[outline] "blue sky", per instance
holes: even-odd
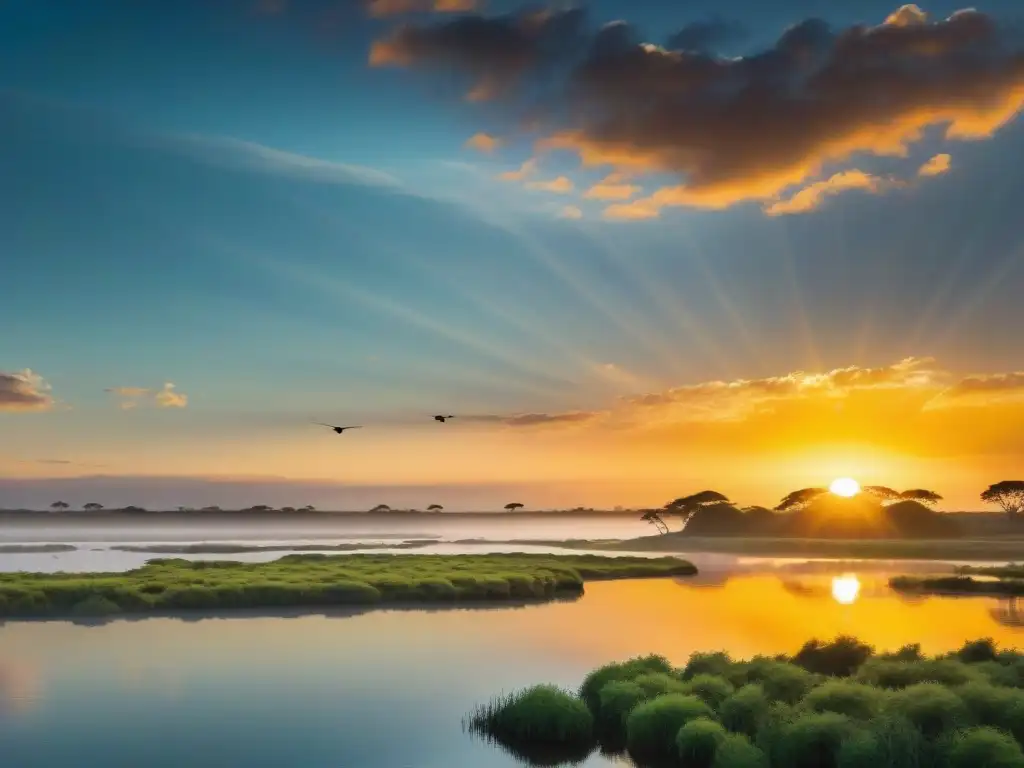
[[[974,141],[947,141],[933,124],[899,158],[863,151],[823,168],[817,180],[850,168],[886,182],[883,191],[842,191],[802,214],[770,216],[752,199],[714,210],[691,206],[660,208],[656,218],[623,222],[580,193],[610,170],[582,167],[570,151],[537,157],[536,181],[571,177],[573,192],[559,194],[496,178],[534,156],[533,137],[515,132],[523,99],[463,100],[465,77],[418,66],[370,67],[370,47],[404,23],[439,26],[457,16],[438,13],[372,18],[357,1],[292,0],[288,3],[108,0],[87,3],[10,0],[0,5],[0,294],[7,320],[0,338],[0,372],[34,371],[48,384],[45,407],[0,409],[0,504],[46,498],[48,481],[87,475],[205,477],[268,476],[381,487],[424,483],[433,472],[458,502],[460,483],[524,484],[581,488],[581,503],[601,503],[593,483],[636,452],[632,438],[510,430],[514,416],[604,413],[626,398],[707,383],[761,380],[845,368],[881,369],[906,358],[930,358],[952,386],[965,376],[1005,376],[1024,370],[1023,244],[1017,219],[1024,183],[1018,163],[1024,132],[1016,119]],[[738,23],[745,34],[723,45],[723,55],[747,57],[772,45],[786,26],[817,15],[840,30],[854,23],[878,25],[896,8],[885,3],[794,2],[785,3],[593,3],[587,28],[624,17],[659,44],[684,25],[716,16]],[[698,446],[682,437],[647,473],[623,469],[608,503],[648,503],[674,485],[727,483],[706,468],[674,470]],[[367,423],[358,452],[310,426],[309,420]],[[467,417],[442,447],[428,415],[442,410]],[[1024,450],[994,435],[998,448],[973,447],[971,461],[995,452],[999,469]],[[677,170],[665,166],[645,178],[643,195],[680,182]],[[947,172],[915,179],[916,169],[941,152],[951,157]],[[480,132],[502,138],[502,146],[490,154],[465,147]],[[1008,0],[979,8],[1001,22],[1020,10]],[[840,458],[799,470],[810,476],[844,469]],[[882,465],[850,448],[850,471]],[[924,10],[940,21],[958,6],[937,2]],[[936,477],[935,464],[907,468],[912,477]],[[157,397],[168,381],[187,401]],[[515,9],[507,4],[484,7],[486,16]],[[764,483],[752,478],[742,488],[753,495]],[[348,503],[342,489],[322,503]],[[789,442],[763,454],[787,455]]]

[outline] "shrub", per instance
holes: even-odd
[[[968,724],[968,713],[964,702],[952,691],[936,683],[919,683],[891,694],[887,707],[891,713],[904,717],[916,727],[928,739],[935,739],[943,733]]]
[[[711,707],[717,710],[720,706],[735,690],[734,686],[726,679],[708,674],[700,674],[689,679],[684,685],[684,692],[695,695],[704,701]]]
[[[599,737],[603,743],[613,748],[624,746],[626,722],[631,711],[639,704],[649,698],[641,687],[633,682],[624,680],[617,680],[608,683],[600,691],[599,715],[595,720]]]
[[[590,745],[593,739],[594,723],[591,713],[577,697],[554,686],[539,685],[497,699],[478,709],[471,715],[470,724],[472,728],[506,743],[516,744],[555,745]]]
[[[668,674],[657,672],[641,674],[630,681],[644,691],[646,698],[650,698],[669,693],[688,693],[687,684]]]
[[[727,676],[734,667],[734,663],[728,654],[723,652],[703,653],[698,652],[691,655],[682,672],[683,679],[690,679],[699,675],[711,675],[723,677]]]
[[[702,717],[711,717],[713,713],[704,702],[695,696],[675,693],[660,696],[636,706],[628,716],[626,725],[627,747],[631,755],[639,760],[667,758],[676,752],[676,736],[681,728],[689,721]]]
[[[923,658],[919,642],[902,646],[897,651],[881,654],[875,657],[882,660],[903,661],[917,661]]]
[[[741,734],[727,733],[717,746],[715,757],[711,768],[768,768],[768,761],[766,755]]]
[[[801,707],[814,712],[832,712],[845,715],[856,720],[866,720],[878,714],[882,709],[886,696],[884,690],[849,680],[832,680],[811,690],[801,702]]]
[[[688,722],[679,729],[676,738],[676,745],[680,761],[688,768],[711,768],[715,758],[717,749],[722,740],[726,737],[727,731],[718,723],[705,717],[701,717]]]
[[[748,684],[739,689],[722,703],[718,710],[720,719],[724,726],[731,731],[743,734],[752,738],[756,735],[759,725],[768,713],[771,704],[761,685],[757,684]]]
[[[966,707],[971,723],[975,725],[995,727],[1010,732],[1018,738],[1024,737],[1024,720],[1021,716],[1024,712],[1024,692],[1013,688],[1000,687],[978,682],[974,682],[960,687],[955,691]]]
[[[1006,734],[989,727],[976,727],[958,733],[953,739],[948,754],[948,768],[1024,768],[1024,755],[1019,744]]]
[[[996,661],[997,657],[997,649],[994,641],[990,638],[981,639],[967,642],[957,651],[953,655],[966,663],[972,663],[990,661]]]
[[[745,676],[747,682],[756,682],[761,684],[769,700],[792,704],[798,702],[813,686],[816,681],[815,675],[802,668],[785,662],[764,659],[756,659],[748,664]]]
[[[830,712],[802,715],[786,725],[782,730],[780,739],[772,755],[772,763],[778,754],[778,764],[791,768],[831,768],[838,765],[838,755],[843,744],[857,733],[857,729],[852,720],[844,715]]]
[[[838,768],[918,768],[927,763],[928,747],[920,733],[910,722],[903,718],[883,715],[867,723],[865,729],[854,734],[841,745],[837,758]]]
[[[926,659],[918,661],[895,661],[879,659],[871,659],[860,668],[855,677],[860,682],[886,688],[897,689],[924,682],[934,682],[946,685],[960,685],[983,677],[978,671],[956,659]]]
[[[613,681],[630,680],[646,673],[663,673],[668,674],[672,672],[672,667],[664,657],[655,655],[641,656],[619,663],[608,664],[597,669],[588,674],[580,687],[579,694],[586,705],[595,716],[599,716],[600,708],[600,692],[605,685]]]
[[[822,643],[815,639],[809,641],[794,655],[792,662],[810,671],[818,674],[845,677],[854,674],[874,653],[873,648],[860,642],[855,638],[847,636],[840,636],[828,643]]]

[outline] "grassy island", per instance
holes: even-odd
[[[683,668],[675,668],[663,657],[651,655],[604,666],[588,674],[577,692],[541,685],[497,698],[467,716],[467,729],[486,736],[531,764],[554,764],[561,760],[581,760],[597,747],[608,753],[626,752],[637,765],[674,768],[1024,768],[1024,653],[999,649],[989,639],[970,642],[952,653],[926,658],[915,645],[882,655],[851,637],[841,637],[827,643],[812,640],[793,655],[735,660],[724,653],[695,653]]]
[[[406,602],[443,604],[459,601],[530,601],[582,594],[584,581],[595,580],[694,575],[697,568],[678,558],[656,558],[520,554],[454,555],[455,556],[374,554],[344,555],[306,554],[286,556],[272,562],[255,564],[227,561],[151,560],[141,568],[121,573],[0,573],[0,617],[23,618],[55,616],[169,613],[185,610],[209,610],[346,606]]]
[[[904,593],[944,595],[966,595],[1000,597],[1024,596],[1024,577],[1018,575],[1001,577],[993,575],[983,575],[979,577],[967,575],[940,577],[922,577],[900,576],[890,579],[889,584],[894,590]],[[996,571],[1001,569],[990,569]]]

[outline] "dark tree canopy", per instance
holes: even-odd
[[[89,511],[97,511],[101,510],[105,507],[101,504],[93,502],[89,502],[91,503],[86,503],[82,508]]]
[[[669,530],[667,525],[662,518],[658,510],[645,510],[641,516],[641,520],[648,522],[655,526],[659,533],[663,534],[668,533]]]
[[[813,487],[811,488],[806,488],[791,492],[775,507],[776,511],[784,512],[788,512],[802,509],[815,499],[829,491],[825,488]]]
[[[878,498],[883,501],[895,501],[900,500],[901,494],[892,488],[884,486],[876,486],[864,486],[862,490]]]
[[[507,511],[513,511],[524,508],[525,504],[514,502],[505,505],[504,508]]]
[[[1020,515],[1024,510],[1024,480],[1005,480],[989,486],[980,496],[982,501],[998,505],[1002,510],[1012,517]]]
[[[679,516],[682,521],[682,528],[685,529],[688,523],[697,512],[703,509],[720,504],[732,504],[727,496],[716,491],[710,490],[705,490],[690,495],[678,498],[665,505],[663,512]]]
[[[69,508],[70,506],[69,504],[63,501],[56,501],[49,506],[55,510],[64,510]]]
[[[427,507],[428,512],[429,511],[441,511],[444,509],[442,505],[438,504],[432,504]]]
[[[379,504],[371,509],[370,512],[387,512],[391,510],[389,506],[385,504]]]
[[[933,491],[925,489],[910,489],[899,493],[900,500],[905,500],[916,501],[923,504],[932,505],[944,499],[941,495]]]

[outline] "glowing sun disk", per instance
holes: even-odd
[[[846,477],[842,477],[834,480],[830,486],[830,490],[833,494],[844,497],[852,497],[859,493],[861,489],[860,484],[854,479]]]
[[[854,603],[859,595],[861,585],[856,575],[848,573],[833,578],[832,583],[832,594],[834,599],[840,604],[847,605]]]

